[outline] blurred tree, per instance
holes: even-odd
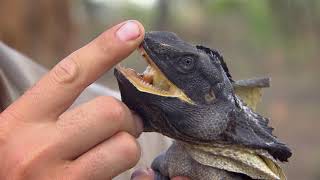
[[[318,21],[319,15],[320,5],[319,1],[313,0],[300,1],[300,0],[290,0],[284,1],[272,0],[268,2],[272,10],[272,14],[275,22],[278,22],[277,26],[282,29],[283,34],[282,35],[288,39],[293,38],[296,34],[300,34],[306,32],[313,32],[316,28],[319,32],[319,28],[320,22]]]
[[[27,1],[15,0],[2,0],[0,8],[0,40],[3,41],[10,46],[17,49],[31,57],[48,66],[51,66],[57,62],[51,59],[59,59],[66,55],[71,49],[74,36],[75,27],[72,22],[70,14],[70,1],[66,0],[31,0]]]
[[[155,29],[160,30],[165,30],[168,25],[169,25],[168,22],[169,12],[170,14],[169,7],[170,3],[169,0],[160,0],[158,1],[157,14],[154,25]]]

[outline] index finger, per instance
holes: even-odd
[[[51,115],[58,116],[67,109],[85,88],[96,80],[105,72],[111,68],[121,60],[128,56],[133,51],[137,48],[142,41],[144,36],[144,28],[138,21],[128,21],[119,24],[111,28],[99,36],[87,45],[76,51],[64,59],[59,63],[48,73],[32,88],[25,93],[19,100],[14,103],[13,107],[23,110],[24,116],[28,116],[47,117]]]

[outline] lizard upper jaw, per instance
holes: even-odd
[[[148,64],[148,65],[145,71],[141,74],[130,68],[126,68],[120,65],[116,67],[130,82],[132,84],[140,91],[160,96],[169,97],[175,97],[180,99],[193,105],[193,101],[181,90],[168,79],[161,71],[153,61],[141,45],[138,50],[144,59]]]

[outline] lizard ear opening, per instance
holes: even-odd
[[[196,48],[205,52],[211,59],[211,60],[215,61],[219,61],[230,82],[235,82],[232,79],[232,77],[227,66],[227,65],[224,60],[222,56],[219,52],[213,49],[211,49],[201,45],[197,45]]]

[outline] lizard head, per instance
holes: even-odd
[[[120,66],[116,70],[123,75],[131,84],[135,86],[138,91],[151,94],[155,96],[176,98],[178,100],[192,105],[199,104],[209,104],[213,103],[215,99],[225,99],[232,93],[231,76],[225,68],[223,60],[219,53],[203,46],[193,46],[180,39],[176,34],[169,32],[150,32],[145,34],[145,39],[139,49],[140,53],[149,65],[142,74],[138,74],[134,70],[124,68]]]
[[[215,143],[234,144],[257,149],[265,149],[277,159],[284,161],[288,159],[291,155],[290,149],[276,139],[272,134],[272,128],[269,127],[267,119],[254,112],[244,104],[235,93],[238,89],[233,85],[238,83],[232,80],[227,67],[222,57],[217,51],[201,46],[194,46],[182,40],[175,33],[165,32],[150,32],[145,34],[145,38],[139,49],[140,53],[149,65],[144,72],[140,74],[131,69],[119,66],[115,69],[115,73],[119,86],[123,102],[131,109],[138,113],[144,121],[144,131],[158,132],[175,139],[187,142],[196,143]]]
[[[150,32],[145,34],[145,38],[139,49],[141,54],[148,64],[146,70],[140,74],[131,69],[118,66],[115,70],[115,75],[117,79],[122,96],[122,100],[132,109],[138,112],[144,119],[148,119],[145,123],[146,128],[151,127],[152,131],[157,131],[166,134],[163,129],[172,129],[167,131],[182,131],[186,130],[188,126],[192,127],[194,125],[188,123],[196,123],[195,119],[201,120],[204,114],[209,114],[206,107],[211,107],[222,102],[233,101],[233,90],[231,82],[231,77],[222,58],[218,52],[202,46],[194,46],[180,39],[176,34],[169,32]],[[179,122],[180,119],[184,119],[184,123]],[[193,131],[187,134],[194,134]],[[203,109],[203,113],[198,109]]]

